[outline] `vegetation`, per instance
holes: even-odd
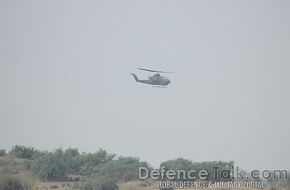
[[[145,167],[149,167],[149,165],[145,162],[140,162],[138,158],[130,157],[120,157],[110,162],[108,162],[100,167],[99,168],[97,174],[97,175],[102,176],[104,176],[111,179],[115,181],[121,181],[125,182],[135,180],[139,179],[138,178],[138,168],[141,166]]]
[[[35,181],[32,177],[20,175],[16,175],[14,174],[10,171],[6,169],[4,170],[6,171],[1,170],[0,173],[0,190],[33,190],[36,185],[36,183]]]
[[[140,181],[129,181],[131,182],[127,182],[119,184],[119,189],[122,190],[148,190],[148,184],[144,182]],[[154,188],[149,188],[152,189]]]
[[[20,176],[17,171],[21,170],[29,173],[45,182],[54,181],[65,181],[78,188],[84,190],[90,189],[99,190],[118,190],[118,184],[122,184],[119,189],[132,189],[136,190],[141,189],[145,189],[149,185],[144,181],[138,181],[141,183],[135,183],[138,179],[138,169],[140,166],[152,169],[148,163],[140,161],[138,158],[132,157],[118,157],[114,154],[111,154],[102,149],[100,149],[93,153],[80,153],[76,148],[69,148],[64,150],[60,148],[52,151],[40,151],[31,147],[20,146],[16,145],[7,154],[5,150],[0,151],[0,170],[2,166],[2,169],[9,166],[11,171],[9,175],[2,175],[0,181],[1,182],[0,186],[8,190],[11,189],[31,189],[33,185],[27,177]],[[222,169],[229,168],[233,165],[233,162],[195,162],[181,158],[172,160],[169,160],[161,163],[160,167],[164,167],[167,169],[183,169],[187,170],[194,169],[198,171],[204,169],[208,171],[210,176],[210,180],[212,180],[213,174],[212,166],[218,166]],[[55,189],[60,184],[54,185]],[[7,172],[0,171],[2,174]]]
[[[108,162],[112,162],[115,156],[114,154],[109,154],[105,151],[101,149],[94,153],[80,154],[77,149],[70,149],[72,148],[66,150],[58,149],[52,152],[48,152],[42,155],[32,163],[32,167],[33,173],[39,177],[44,180],[65,180],[67,174],[73,174],[78,175],[91,176],[97,173],[100,167]]]
[[[25,189],[21,186],[23,186],[21,181],[20,179],[15,177],[16,176],[9,175],[5,174],[7,175],[1,175],[0,178],[0,190],[11,190],[9,189],[13,190],[16,189],[20,190]]]
[[[25,159],[29,159],[29,160],[38,158],[42,153],[40,151],[33,149],[35,148],[29,147],[16,145],[16,146],[13,147],[9,153],[9,154],[14,156],[18,158]]]
[[[86,182],[81,183],[79,188],[82,190],[113,190],[117,190],[119,189],[117,184],[112,179],[104,177],[92,177]]]
[[[48,153],[43,156],[40,157],[32,163],[32,170],[35,175],[44,180],[64,180],[65,178],[65,173],[66,169],[65,167],[66,163],[65,163],[61,154],[59,151],[57,151],[53,153]]]
[[[0,151],[0,157],[4,157],[6,155],[6,151],[2,149]]]
[[[218,167],[220,172],[220,170],[226,170],[230,171],[230,169],[234,166],[234,162],[233,161],[227,162],[218,161],[206,162],[193,162],[187,159],[181,158],[176,159],[167,161],[161,163],[160,167],[165,167],[166,169],[170,169],[174,170],[183,169],[187,171],[192,170],[200,171],[202,169],[207,171],[209,175],[208,180],[219,180],[221,176],[217,176],[216,175],[217,179],[213,179],[215,178],[214,172],[214,167]],[[231,176],[228,176],[228,180],[231,180]],[[187,179],[186,179],[184,180],[189,180]]]

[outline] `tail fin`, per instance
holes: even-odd
[[[137,74],[131,73],[129,74],[133,75],[134,78],[137,83],[139,80],[137,76],[135,75]]]

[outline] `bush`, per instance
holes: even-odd
[[[104,150],[101,149],[94,153],[83,154],[81,157],[81,159],[82,165],[80,166],[79,173],[81,175],[88,176],[92,176],[92,175],[97,173],[99,167],[107,163],[112,162],[116,155],[107,153],[105,150]]]
[[[1,149],[0,152],[0,157],[2,157],[6,156],[6,151],[3,149]]]
[[[49,153],[39,158],[33,162],[32,169],[33,173],[40,178],[46,181],[47,180],[63,180],[65,177],[65,163],[60,156],[59,156],[57,152],[56,154]]]
[[[30,190],[34,189],[35,185],[35,181],[31,178],[26,176],[17,176],[12,174],[6,173],[4,174],[0,174],[0,190]]]
[[[90,189],[97,190],[117,190],[119,189],[117,184],[112,180],[104,177],[93,177],[95,178],[91,178],[86,182],[84,182],[80,184],[80,189],[83,190],[92,190]]]
[[[4,157],[0,157],[0,172],[6,169],[13,173],[20,173],[18,172],[22,171],[26,170],[27,167],[25,163],[25,160],[21,160],[10,156],[6,156]]]
[[[2,175],[0,178],[0,190],[24,190],[23,186],[22,185],[21,180],[20,180],[14,176],[10,175]]]
[[[79,154],[78,150],[69,148],[64,151],[62,149],[58,149],[52,152],[46,153],[42,155],[37,159],[32,161],[32,167],[33,173],[39,177],[44,180],[63,180],[66,178],[65,174],[74,174],[79,175],[90,176],[97,173],[97,170],[101,165],[112,161],[115,155],[109,154],[105,151],[101,149],[95,153]]]
[[[177,158],[177,159],[165,161],[160,164],[160,167],[165,167],[168,171],[169,169],[174,170],[183,169],[187,171],[193,169],[197,171],[203,170],[207,170],[208,174],[208,176],[207,180],[220,180],[220,176],[215,176],[214,173],[214,167],[218,167],[220,171],[221,170],[231,170],[234,165],[234,163],[233,161],[225,162],[219,161],[199,162],[194,162],[190,160],[182,158]],[[231,180],[231,176],[228,176],[228,180]],[[218,179],[215,179],[215,177],[218,177]],[[182,178],[185,177],[187,176],[182,176]],[[189,179],[184,179],[187,180]]]
[[[140,162],[138,158],[130,157],[120,157],[117,159],[112,161],[105,164],[100,167],[99,167],[98,171],[96,175],[103,176],[112,179],[116,181],[121,181],[125,182],[134,180],[138,180],[138,168],[141,166],[145,167],[149,167],[147,163],[145,162]]]

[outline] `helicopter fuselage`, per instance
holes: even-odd
[[[162,76],[158,73],[153,75],[153,76],[148,77],[148,80],[139,80],[137,76],[135,75],[137,74],[131,73],[134,77],[136,82],[144,83],[147,84],[155,86],[155,85],[158,86],[167,86],[170,82],[170,80],[166,77]]]

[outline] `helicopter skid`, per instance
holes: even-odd
[[[153,88],[167,88],[167,86],[161,86],[159,85],[155,86],[157,85],[152,85]]]

